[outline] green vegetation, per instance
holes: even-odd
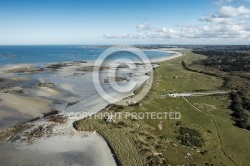
[[[103,110],[110,113],[119,112],[162,112],[175,111],[180,112],[182,116],[180,120],[161,119],[145,119],[141,120],[131,117],[127,119],[123,118],[119,119],[114,123],[107,123],[99,119],[88,118],[77,122],[74,125],[77,130],[97,131],[107,140],[114,151],[122,166],[123,165],[164,165],[168,164],[173,165],[236,165],[247,166],[250,162],[250,133],[233,125],[231,118],[232,111],[229,108],[231,104],[230,96],[224,95],[198,97],[180,98],[170,98],[162,96],[166,93],[175,91],[180,92],[198,91],[200,90],[213,91],[219,89],[224,86],[224,79],[201,73],[184,70],[182,64],[183,60],[188,67],[195,61],[200,61],[207,58],[202,55],[198,55],[191,52],[185,52],[185,56],[161,63],[159,67],[154,72],[154,83],[152,89],[139,105],[125,107],[113,106],[112,105]],[[204,66],[198,65],[191,66],[197,70],[206,70]],[[158,125],[162,123],[163,129],[159,130]],[[172,79],[177,75],[178,79]]]
[[[250,103],[249,98],[245,97],[242,97],[243,95],[236,92],[232,92],[231,95],[232,102],[231,104],[231,108],[234,112],[233,115],[235,122],[236,120],[236,125],[242,128],[250,130],[250,119],[249,115],[250,107],[249,108]]]
[[[249,52],[237,51],[238,50],[230,51],[230,52],[226,49],[222,50],[204,49],[198,49],[200,50],[195,50],[192,52],[205,55],[209,58],[205,61],[203,61],[203,64],[206,66],[218,68],[223,71],[229,72],[230,71],[244,71],[249,72],[250,70],[250,54]]]
[[[250,69],[250,55],[249,51],[245,51],[248,47],[239,48],[235,50],[230,50],[226,47],[218,49],[214,49],[214,47],[207,47],[205,48],[201,48],[193,50],[194,53],[198,53],[206,55],[207,59],[194,62],[192,65],[188,66],[183,61],[182,63],[183,67],[187,70],[195,72],[203,73],[215,76],[224,79],[224,88],[234,90],[231,94],[231,101],[232,99],[231,108],[233,111],[232,116],[237,126],[246,129],[250,130],[250,83],[249,81],[250,77],[249,73]],[[208,72],[203,70],[197,70],[195,65],[200,65],[208,67],[213,69]]]
[[[192,129],[184,127],[180,127],[179,129],[179,133],[180,135],[176,138],[181,141],[179,142],[183,145],[191,147],[202,147],[204,143],[204,141],[201,137],[201,136],[200,132],[194,129]]]
[[[93,117],[88,118],[84,120],[78,121],[73,124],[75,128],[80,131],[96,131],[102,135],[109,143],[113,150],[114,150],[121,165],[166,165],[165,159],[160,155],[156,155],[157,148],[162,147],[164,140],[160,139],[160,137],[152,135],[151,133],[154,129],[143,122],[132,118],[126,119],[124,117],[120,120],[118,120],[114,123],[105,122],[101,119],[93,119]],[[104,113],[108,112],[113,114],[121,110],[120,106],[111,105],[103,110]]]

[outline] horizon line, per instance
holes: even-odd
[[[0,44],[0,46],[156,46],[160,45],[169,46],[201,46],[250,46],[250,44]]]

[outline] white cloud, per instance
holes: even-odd
[[[222,6],[218,11],[208,16],[205,16],[200,19],[201,24],[197,25],[180,25],[173,29],[165,27],[159,28],[152,26],[147,22],[140,24],[136,27],[140,34],[130,34],[112,35],[108,34],[104,35],[105,38],[124,39],[147,39],[152,41],[157,39],[164,40],[170,39],[182,41],[184,40],[186,41],[191,39],[196,41],[205,39],[210,41],[214,41],[218,40],[223,41],[223,40],[229,42],[229,41],[234,42],[241,40],[249,43],[250,33],[250,9],[243,6],[236,8],[229,6]]]
[[[154,28],[150,26],[148,22],[143,22],[143,23],[138,25],[137,28],[139,30],[153,31],[154,31]]]
[[[135,35],[131,34],[115,34],[117,35],[110,34],[106,34],[102,36],[105,38],[112,39],[142,39],[146,37],[140,34]]]
[[[245,6],[241,6],[237,8],[236,8],[229,6],[225,6],[221,7],[221,8],[219,12],[219,17],[226,18],[228,18],[238,16],[244,14],[250,14],[250,9],[243,7]]]

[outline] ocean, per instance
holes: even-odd
[[[77,61],[91,61],[96,60],[101,53],[107,49],[105,48],[94,46],[0,46],[0,64],[1,66],[9,64],[41,64],[58,62]],[[142,51],[146,54],[149,59],[153,59],[171,56],[173,54],[161,51],[146,50]],[[131,53],[127,52],[118,52],[108,58],[110,59],[114,59],[118,57],[121,58],[129,58],[133,60],[137,60],[137,57]]]

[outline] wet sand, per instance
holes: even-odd
[[[1,165],[34,165],[32,166],[41,165],[73,165],[80,166],[84,165],[88,166],[95,165],[103,165],[112,166],[116,165],[111,154],[110,150],[106,144],[99,135],[94,133],[90,133],[90,134],[84,137],[78,135],[69,137],[70,136],[58,136],[52,137],[45,139],[40,139],[28,145],[24,145],[20,144],[16,145],[11,143],[0,144],[0,157]]]

